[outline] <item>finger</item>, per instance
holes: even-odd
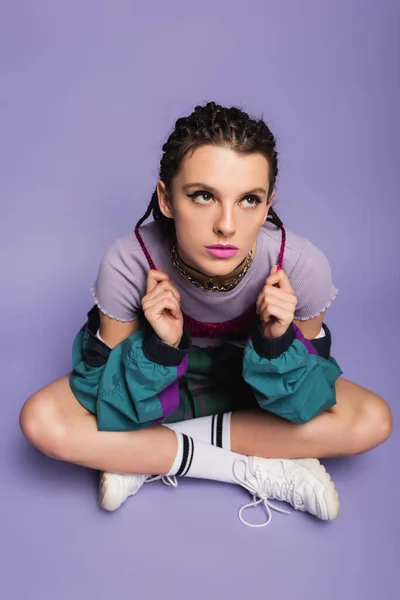
[[[278,269],[279,268],[275,265],[273,266],[272,266],[270,271],[270,275],[274,274]]]
[[[158,302],[164,299],[172,299],[179,304],[178,300],[171,289],[163,289],[159,291],[157,287],[153,292],[145,296],[142,300],[142,306],[148,306],[146,307],[154,306]]]
[[[165,305],[164,311],[166,308],[175,319],[179,319],[181,315],[181,312],[179,304],[175,300],[171,298],[167,298],[164,303]]]
[[[174,297],[169,295],[158,298],[156,301],[152,300],[143,303],[143,310],[145,314],[146,319],[150,321],[153,318],[158,319],[166,309],[176,318],[180,318],[181,312],[180,307]]]
[[[165,301],[163,300],[168,299],[174,300],[180,307],[180,303],[174,294],[172,290],[168,289],[164,289],[159,292],[157,287],[153,292],[143,298],[142,303],[142,307],[151,307],[161,301]]]
[[[294,315],[295,309],[295,305],[282,299],[278,298],[264,298],[260,305],[260,312],[262,312],[269,304],[273,306],[281,307],[289,312],[293,315]]]
[[[260,306],[262,302],[264,297],[264,293],[265,287],[264,287],[259,294],[256,301],[256,313],[259,314],[260,312]]]
[[[264,287],[262,298],[266,298],[275,299],[275,298],[283,300],[291,304],[296,305],[297,303],[297,299],[295,295],[279,288],[269,285]]]
[[[256,311],[258,315],[260,311],[260,306],[264,299],[266,298],[271,300],[277,298],[281,299],[293,305],[293,306],[297,306],[297,297],[292,293],[270,285],[265,285],[264,287],[258,296],[256,302]]]
[[[178,301],[180,302],[180,294],[176,287],[172,283],[169,277],[166,273],[161,272],[165,277],[160,281],[156,282],[154,287],[145,295],[151,297],[155,294],[159,294],[163,291],[167,290],[171,290],[171,291]],[[150,287],[151,287],[153,279],[161,279],[156,275],[155,277],[151,276],[150,279]]]
[[[172,293],[175,298],[180,302],[180,294],[176,287],[172,284],[170,280],[164,280],[158,283],[154,289],[148,294],[146,294],[149,298],[157,296],[167,291]]]
[[[285,272],[281,269],[282,270],[277,271],[268,277],[266,281],[266,285],[270,285],[272,286],[277,285],[281,289],[290,293],[294,293],[294,291],[287,276]]]
[[[282,323],[291,323],[293,319],[293,313],[281,307],[272,304],[268,304],[265,308],[261,309],[261,320],[265,322],[269,321],[271,317],[275,317],[277,319]]]
[[[168,275],[162,271],[158,269],[150,269],[147,274],[146,291],[146,295],[152,291],[161,281],[165,281],[170,280]]]

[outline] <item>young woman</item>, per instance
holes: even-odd
[[[329,265],[323,253],[302,237],[286,230],[272,207],[278,170],[275,138],[265,123],[235,108],[224,108],[211,102],[176,122],[175,129],[163,147],[159,181],[146,212],[133,231],[119,238],[104,256],[93,290],[95,303],[74,342],[72,372],[33,394],[23,406],[20,421],[23,433],[40,450],[51,457],[102,471],[98,503],[107,510],[115,510],[146,481],[162,478],[166,484],[176,485],[176,476],[206,478],[243,485],[254,496],[251,505],[263,502],[270,520],[270,500],[278,499],[327,521],[335,518],[340,510],[337,493],[329,476],[316,457],[343,456],[363,452],[383,442],[390,435],[392,419],[389,407],[379,396],[341,377],[341,369],[330,353],[332,335],[322,320],[336,293]],[[152,213],[153,222],[141,226]]]

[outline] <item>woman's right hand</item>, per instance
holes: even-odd
[[[165,344],[178,348],[183,334],[183,317],[180,306],[180,295],[178,291],[171,281],[169,276],[161,270],[149,270],[147,278],[147,285],[146,294],[143,298],[141,304],[145,317],[155,332]]]

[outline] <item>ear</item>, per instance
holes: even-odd
[[[164,183],[161,179],[157,184],[156,188],[158,199],[159,207],[161,212],[165,217],[170,218],[174,218],[172,203],[169,196],[168,192]]]
[[[266,206],[266,210],[265,215],[264,222],[267,220],[268,214],[274,199],[275,195],[275,191],[274,190],[268,200],[268,202]]]

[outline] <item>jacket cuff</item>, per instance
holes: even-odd
[[[163,342],[159,336],[154,331],[150,325],[146,329],[142,345],[142,349],[145,356],[148,360],[163,366],[177,366],[181,363],[191,346],[191,339],[186,330],[184,328],[182,337],[178,349]]]
[[[111,348],[98,338],[96,335],[100,325],[99,310],[96,304],[94,305],[87,315],[87,322],[83,328],[87,336],[87,341],[82,350],[84,361],[91,367],[98,367],[102,366],[107,362],[111,349]]]
[[[310,342],[321,357],[328,359],[330,358],[331,345],[332,341],[331,333],[327,325],[323,322],[322,326],[325,332],[325,336],[323,338],[313,339],[309,340]]]
[[[262,357],[269,359],[277,358],[286,351],[287,351],[296,338],[295,330],[292,322],[286,332],[280,338],[267,338],[264,334],[262,329],[260,320],[257,318],[252,338],[253,345],[256,352]]]

